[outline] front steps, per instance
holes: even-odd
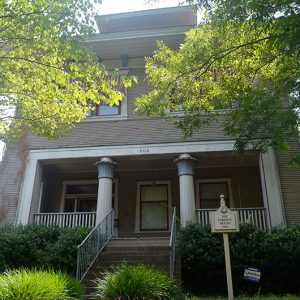
[[[86,295],[92,295],[95,286],[94,281],[101,276],[102,273],[106,270],[110,270],[114,266],[124,263],[125,261],[130,264],[138,264],[151,265],[161,269],[168,273],[169,273],[169,238],[144,238],[136,239],[131,238],[127,239],[111,239],[98,258],[84,278],[83,282],[86,287]],[[178,258],[175,263],[175,275],[178,279],[180,276],[180,263]],[[87,296],[86,299],[94,299],[90,296]]]

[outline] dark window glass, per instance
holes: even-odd
[[[228,197],[228,186],[227,182],[212,182],[210,183],[200,183],[200,208],[206,209],[207,208],[219,208],[220,206],[220,196],[222,193],[225,197],[226,204],[229,206]]]
[[[168,230],[168,185],[145,185],[140,187],[140,199],[141,203],[140,208],[141,208],[140,217],[141,218],[140,223],[140,230]]]
[[[68,185],[66,189],[66,194],[97,194],[98,192],[98,186],[94,184],[95,185]]]

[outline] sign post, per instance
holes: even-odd
[[[226,275],[227,279],[228,299],[232,300],[234,299],[233,292],[232,278],[231,267],[230,253],[228,233],[235,232],[239,232],[239,221],[237,213],[228,209],[225,204],[224,195],[220,195],[220,208],[216,211],[212,213],[211,226],[211,231],[214,233],[223,233],[224,249],[225,257]]]

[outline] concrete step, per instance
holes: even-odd
[[[127,248],[123,247],[109,247],[111,248],[106,248],[105,250],[101,252],[101,256],[109,254],[114,254],[119,255],[123,253],[123,254],[134,255],[145,254],[145,255],[153,253],[158,254],[170,253],[169,252],[169,247],[131,247]]]
[[[138,260],[142,262],[145,261],[164,261],[169,259],[169,257],[168,253],[160,254],[154,255],[156,254],[138,254],[140,253],[134,254],[129,254],[125,253],[121,255],[117,255],[109,253],[105,255],[101,255],[98,259],[98,261],[97,263],[99,264],[103,262],[110,261],[134,261]]]
[[[143,264],[153,266],[168,273],[169,271],[169,238],[144,238],[140,239],[112,239],[107,245],[84,278],[83,282],[86,287],[86,299],[93,299],[91,295],[93,294],[95,285],[95,280],[102,277],[105,271],[110,271],[114,266],[118,266],[126,262],[131,265]],[[175,264],[175,276],[180,278],[180,263],[179,259],[176,259]]]
[[[157,247],[168,247],[169,245],[169,238],[142,238],[138,239],[112,239],[108,244],[106,248],[119,247],[119,248],[128,247],[135,247],[133,248],[140,247],[152,247],[150,246]]]

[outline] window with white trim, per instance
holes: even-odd
[[[171,200],[171,185],[170,181],[155,181],[153,182],[138,182],[137,191],[136,223],[136,232],[159,231],[169,231],[170,224]]]
[[[127,91],[122,82],[122,77],[123,75],[127,75],[128,71],[120,71],[118,75],[114,76],[113,80],[115,81],[115,89],[121,92],[124,96],[122,100],[118,105],[114,104],[115,105],[110,105],[106,103],[94,104],[90,103],[88,106],[92,108],[87,112],[87,117],[110,117],[127,116]],[[111,80],[111,75],[107,75],[107,80]]]
[[[202,179],[196,180],[196,207],[201,209],[218,208],[220,207],[220,195],[224,195],[226,204],[229,208],[233,206],[232,192],[231,185],[231,178],[217,178],[215,179]]]
[[[121,113],[121,107],[122,103],[119,104],[121,105],[115,105],[111,106],[111,105],[104,103],[100,103],[102,104],[91,104],[90,107],[93,107],[93,111],[92,109],[88,111],[87,115],[88,117],[105,116],[113,116],[120,115]]]
[[[95,212],[97,209],[98,182],[97,180],[96,180],[76,180],[72,181],[63,181],[63,193],[62,198],[61,211],[66,212]],[[118,180],[114,178],[113,182],[112,193],[112,204],[115,211],[115,215],[117,219],[118,212],[117,194],[118,188]]]

